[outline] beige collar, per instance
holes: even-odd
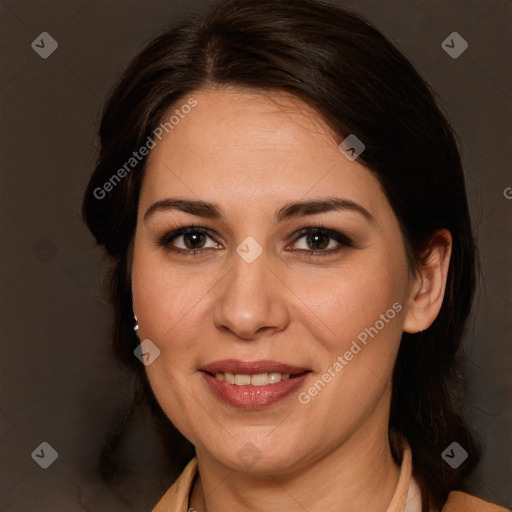
[[[421,498],[419,488],[414,478],[411,478],[412,466],[412,453],[408,444],[404,439],[404,447],[399,479],[398,483],[386,512],[421,512]],[[188,512],[189,499],[193,483],[198,471],[197,458],[193,458],[187,465],[180,476],[164,495],[155,507],[152,512]]]

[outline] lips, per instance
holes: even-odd
[[[248,362],[233,360],[216,361],[205,366],[200,370],[210,390],[215,397],[236,408],[255,409],[265,407],[287,397],[301,386],[311,372],[304,368],[269,360]]]

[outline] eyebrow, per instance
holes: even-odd
[[[330,198],[305,201],[292,202],[284,205],[277,211],[274,217],[274,222],[278,223],[288,219],[334,211],[349,211],[357,213],[363,216],[368,221],[373,222],[374,218],[369,211],[359,204],[347,199],[334,197]],[[223,217],[222,209],[218,206],[207,201],[167,198],[153,203],[147,210],[144,215],[144,221],[157,212],[162,211],[177,210],[204,218],[219,219]]]

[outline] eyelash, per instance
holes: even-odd
[[[313,256],[326,256],[338,252],[344,247],[350,248],[354,247],[353,240],[346,235],[337,231],[327,228],[322,225],[305,228],[294,234],[294,238],[292,243],[296,244],[298,240],[308,235],[318,235],[316,234],[326,235],[340,244],[336,249],[318,250],[297,249],[296,251],[304,253],[303,257],[307,259]],[[195,256],[218,250],[213,248],[185,250],[171,247],[171,241],[179,237],[187,234],[196,233],[206,235],[217,243],[210,230],[204,228],[192,226],[177,229],[164,235],[159,241],[159,245],[165,248],[166,250],[186,256]]]

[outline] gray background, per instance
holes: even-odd
[[[93,166],[96,146],[95,132],[102,103],[122,69],[146,41],[181,14],[206,6],[206,1],[153,0],[149,1],[5,0],[0,2],[1,42],[1,138],[3,167],[0,208],[2,250],[0,287],[2,333],[0,430],[1,448],[0,509],[10,511],[88,510],[93,511],[149,510],[169,483],[161,471],[160,444],[145,416],[139,413],[130,426],[130,441],[123,450],[133,474],[125,483],[110,489],[95,474],[97,458],[107,432],[126,404],[129,384],[109,354],[110,313],[101,291],[102,257],[78,216],[81,196]],[[439,100],[461,139],[472,211],[477,229],[483,264],[483,279],[474,326],[465,343],[471,359],[468,404],[471,420],[484,442],[483,462],[472,480],[470,492],[508,507],[512,506],[511,371],[511,259],[512,201],[504,197],[504,190],[511,186],[512,85],[511,46],[512,1],[508,0],[398,0],[392,1],[364,0],[339,3],[356,9],[371,20],[405,53],[438,94]],[[45,440],[58,452],[58,458],[46,471],[37,466],[30,454]],[[450,58],[440,44],[454,30],[469,42],[469,48],[457,59]],[[58,49],[45,61],[30,46],[44,30],[58,41]]]

